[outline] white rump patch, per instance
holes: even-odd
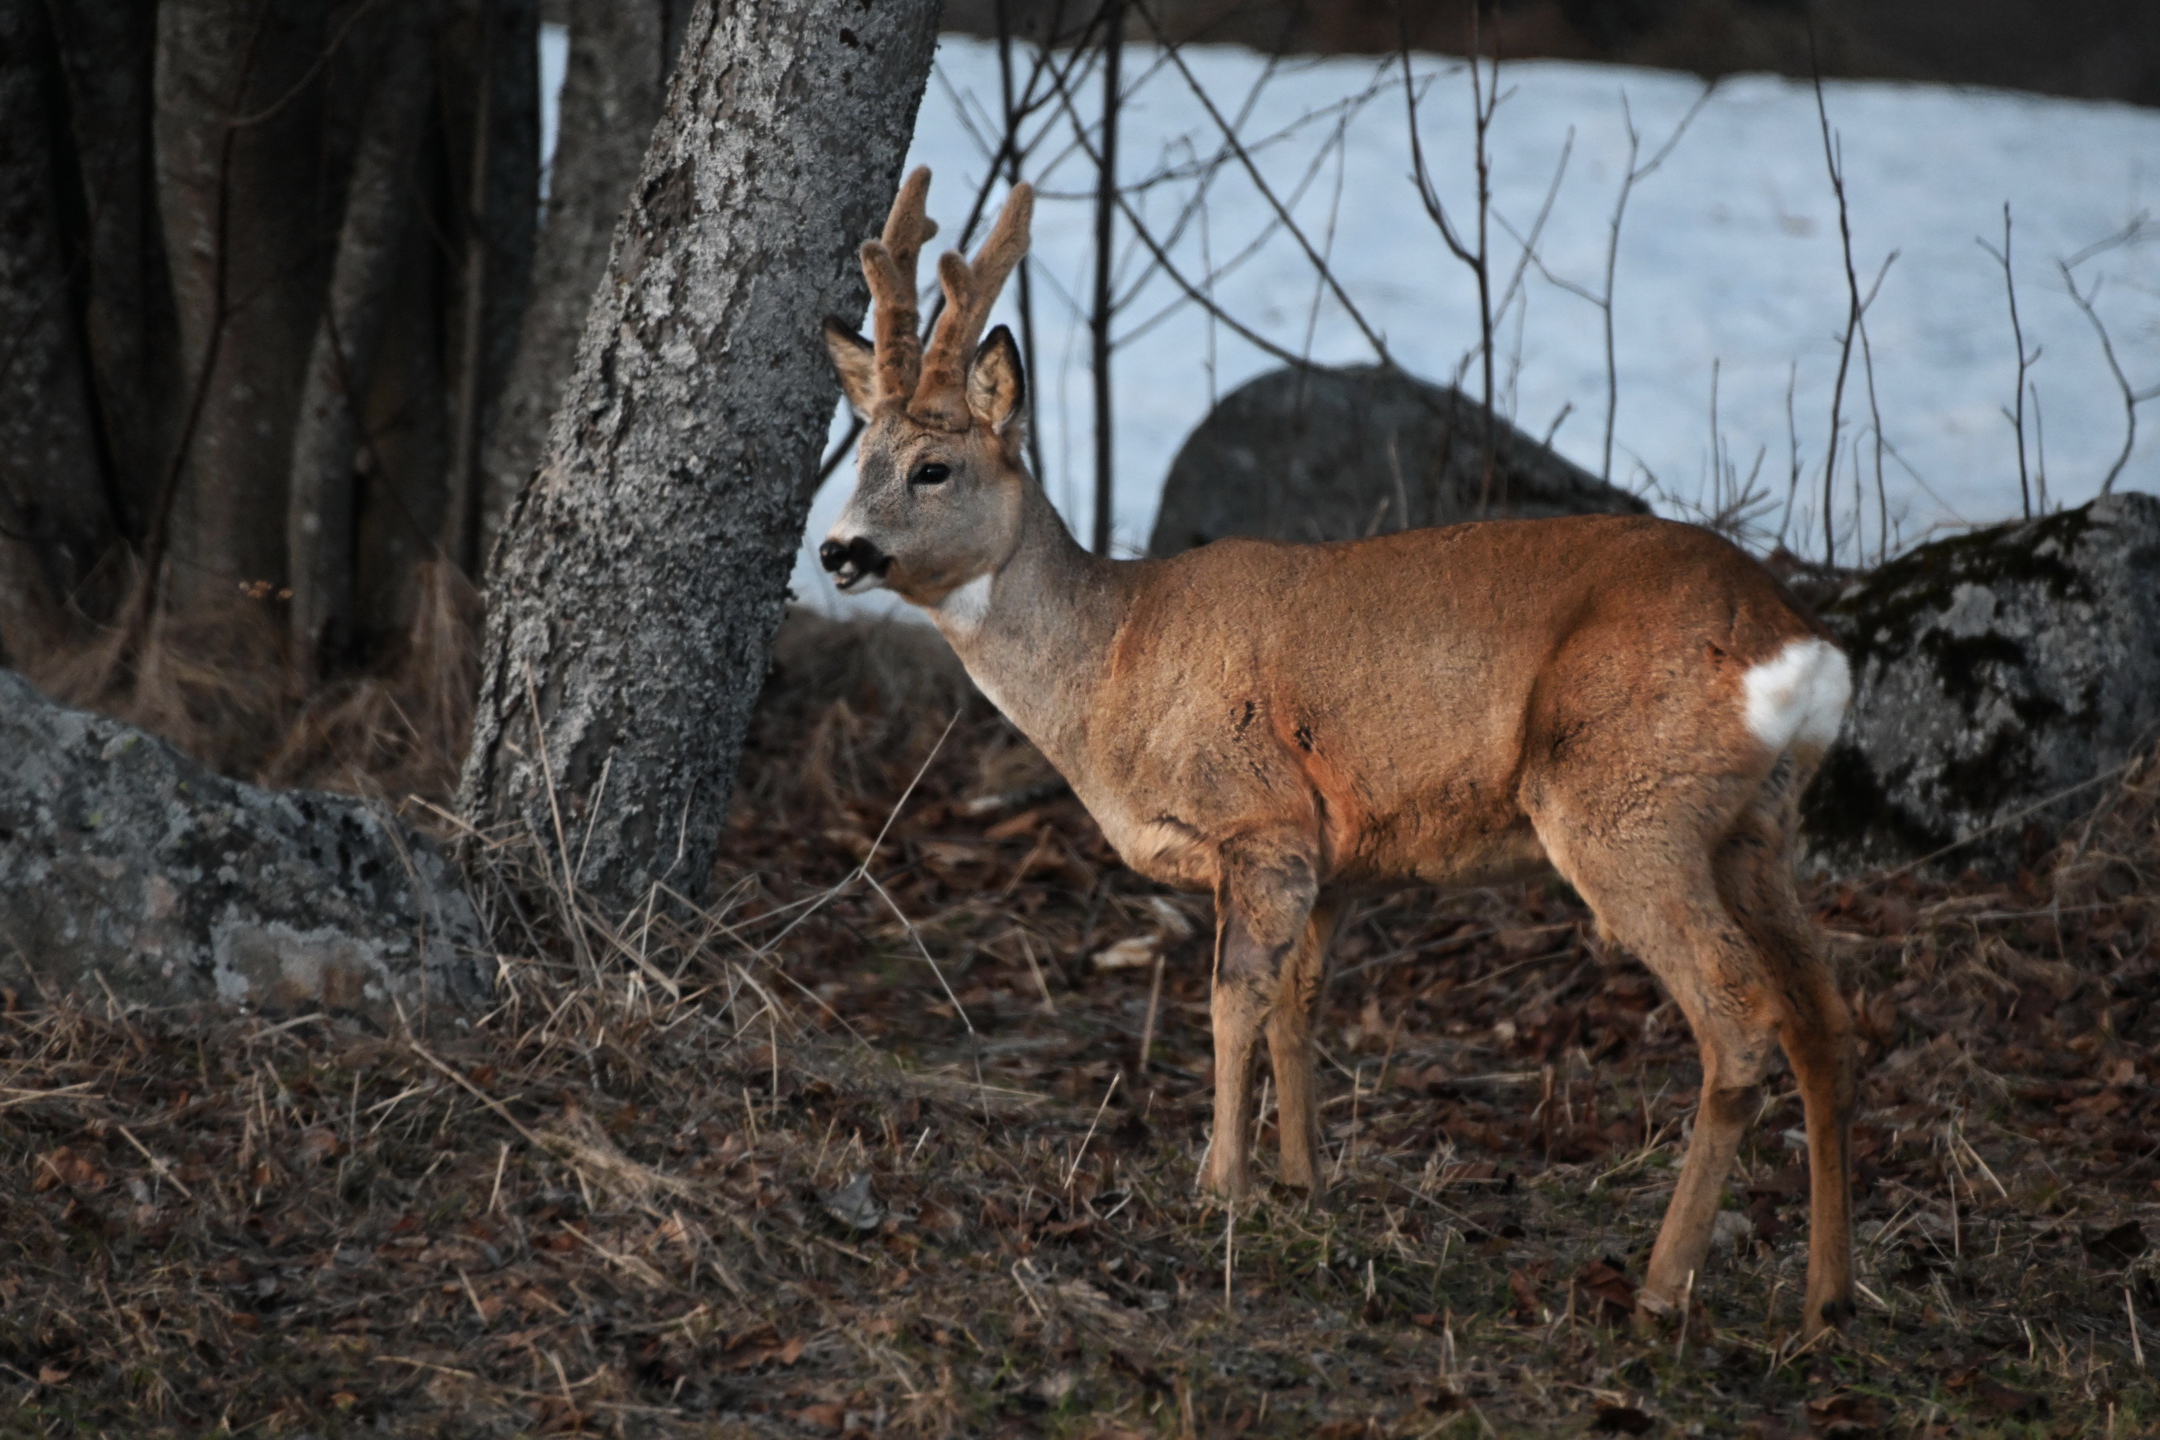
[[[950,591],[936,608],[941,617],[963,632],[971,631],[978,627],[986,616],[989,608],[993,576],[985,574]]]
[[[1775,657],[1752,666],[1745,674],[1746,720],[1751,731],[1769,750],[1780,753],[1796,741],[1826,748],[1835,738],[1850,698],[1851,684],[1848,662],[1839,650],[1822,639],[1811,637],[1790,642]]]

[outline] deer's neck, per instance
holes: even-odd
[[[1076,543],[1038,484],[1028,484],[1019,544],[1002,567],[949,595],[931,614],[980,690],[1068,777],[1082,760],[1091,698],[1102,680],[1113,643],[1127,611],[1130,565],[1091,555]]]

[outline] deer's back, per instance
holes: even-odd
[[[1774,578],[1737,548],[1703,529],[1644,517],[1591,516],[1468,524],[1313,547],[1231,539],[1131,570],[1135,591],[1089,736],[1095,780],[1081,794],[1131,864],[1170,883],[1210,884],[1209,843],[1239,831],[1286,826],[1317,832],[1328,868],[1342,878],[1456,878],[1533,863],[1543,857],[1516,800],[1526,773],[1588,743],[1642,772],[1724,765],[1747,740],[1741,675],[1794,639],[1819,633]]]

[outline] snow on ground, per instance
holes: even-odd
[[[2001,268],[1974,240],[2001,245],[2004,202],[2013,208],[2018,300],[2038,401],[2027,395],[2028,453],[2054,504],[2093,496],[2124,443],[2123,405],[2092,326],[2070,299],[2057,265],[2135,221],[2160,178],[2160,113],[2135,107],[1886,82],[1829,82],[1824,100],[1842,148],[1857,270],[1864,288],[1896,252],[1868,318],[1893,546],[1941,525],[1996,520],[2020,511],[2017,451],[2008,420],[2016,366]],[[1847,292],[1813,92],[1806,82],[1750,75],[1718,84],[1665,162],[1631,194],[1615,277],[1619,395],[1613,475],[1677,514],[1708,497],[1713,370],[1719,430],[1731,462],[1783,498],[1796,441],[1804,491],[1790,539],[1820,554],[1819,491]],[[1431,378],[1452,379],[1477,344],[1477,295],[1469,271],[1450,258],[1413,188],[1400,65],[1359,57],[1274,61],[1235,47],[1180,51],[1192,77],[1239,127],[1255,163],[1400,365]],[[1535,435],[1561,420],[1554,444],[1593,472],[1600,469],[1607,383],[1599,311],[1556,281],[1599,291],[1631,113],[1647,159],[1701,95],[1702,82],[1681,74],[1571,63],[1507,64],[1491,138],[1494,214],[1521,233],[1534,222],[1572,131],[1572,145],[1538,249],[1498,341],[1500,406]],[[1115,535],[1128,552],[1144,545],[1170,459],[1216,397],[1277,362],[1190,303],[1120,226]],[[1055,104],[1040,114],[1025,171],[1042,192],[1035,225],[1038,369],[1033,381],[1050,493],[1080,534],[1091,525],[1091,397],[1084,301],[1090,289],[1093,167]],[[1169,249],[1174,264],[1196,281],[1255,244],[1210,287],[1220,308],[1286,349],[1329,362],[1370,361],[1375,351],[1235,159],[1214,169],[1204,207]],[[1157,49],[1129,45],[1120,173],[1127,183],[1162,176],[1137,201],[1158,234],[1168,235],[1222,137],[1190,83]],[[1000,86],[995,45],[954,35],[943,40],[909,159],[936,171],[930,206],[951,242],[988,167]],[[2160,229],[2078,264],[2133,386],[2160,386]],[[1474,221],[1470,87],[1461,63],[1421,55],[1413,63],[1425,152],[1436,186],[1460,225]],[[1842,558],[1853,551],[1855,448],[1868,490],[1859,544],[1880,546],[1866,372],[1856,347],[1844,403],[1838,510]],[[794,583],[803,598],[839,606],[811,556],[853,483],[844,463],[818,497]],[[2153,408],[2118,486],[2160,490],[2160,407]],[[1497,222],[1491,234],[1501,284],[1521,252]],[[1091,126],[1099,86],[1090,74],[1073,82],[1081,118]]]

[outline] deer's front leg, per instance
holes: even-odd
[[[1214,1130],[1202,1179],[1203,1188],[1228,1199],[1243,1194],[1248,1185],[1255,1051],[1283,986],[1285,963],[1306,935],[1318,888],[1311,846],[1300,837],[1249,834],[1224,843],[1219,852],[1219,877],[1216,890],[1218,924],[1211,1003],[1215,1052],[1216,1085]]]

